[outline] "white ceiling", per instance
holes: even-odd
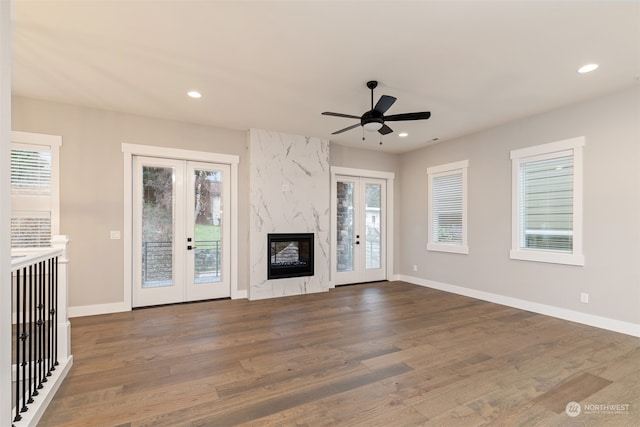
[[[17,0],[15,4],[15,45],[13,88],[14,94],[93,107],[235,129],[256,128],[326,138],[339,144],[402,153],[428,144],[437,137],[441,142],[496,125],[637,84],[640,73],[640,2],[522,1],[215,1]],[[426,121],[388,123],[395,132],[380,139],[377,133],[368,133],[363,143],[361,127],[332,137],[330,133],[357,122],[351,119],[322,116],[323,110],[360,115],[370,108],[370,94],[365,84],[369,79],[381,82],[374,97],[386,94],[399,98],[387,114],[428,110],[433,116]],[[600,69],[588,75],[576,74],[577,67],[590,62],[600,63]],[[187,97],[186,92],[195,88],[204,94],[198,101]],[[399,131],[407,131],[410,137],[398,138]]]

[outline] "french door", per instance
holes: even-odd
[[[335,223],[333,275],[336,285],[386,280],[386,180],[380,179],[336,175],[333,192],[335,196]]]
[[[133,160],[133,306],[136,307],[226,297],[230,296],[230,175],[230,165],[194,162],[182,160],[135,156]]]

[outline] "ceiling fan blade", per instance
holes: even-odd
[[[385,124],[383,124],[383,125],[378,131],[380,134],[385,135],[393,132],[393,131],[390,127]]]
[[[359,123],[352,125],[343,129],[333,132],[332,135],[338,134],[355,128],[362,125],[360,124],[362,123]]]
[[[386,95],[382,95],[378,102],[377,102],[375,107],[373,109],[383,114],[395,103],[396,99],[395,97],[390,96]]]
[[[350,118],[359,119],[362,117],[358,116],[345,114],[340,113],[328,112],[323,112],[322,115],[334,116],[339,117]]]
[[[385,121],[399,121],[418,120],[422,120],[430,118],[431,114],[430,112],[415,112],[413,113],[406,113],[387,116],[383,117]]]

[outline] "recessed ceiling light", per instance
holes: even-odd
[[[200,92],[196,91],[190,91],[186,94],[190,97],[193,98],[201,98],[202,96],[202,94]]]
[[[598,68],[598,64],[592,63],[591,64],[587,64],[583,66],[578,69],[578,73],[583,74],[591,72],[597,69]]]
[[[403,137],[403,138],[408,136],[408,133],[406,132],[402,132],[398,134],[399,137]]]

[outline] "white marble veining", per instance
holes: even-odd
[[[283,296],[319,292],[328,290],[329,278],[330,246],[330,188],[329,141],[320,139],[252,129],[249,134],[250,192],[250,247],[249,298],[253,300]],[[267,233],[315,233],[314,276],[267,280]]]

